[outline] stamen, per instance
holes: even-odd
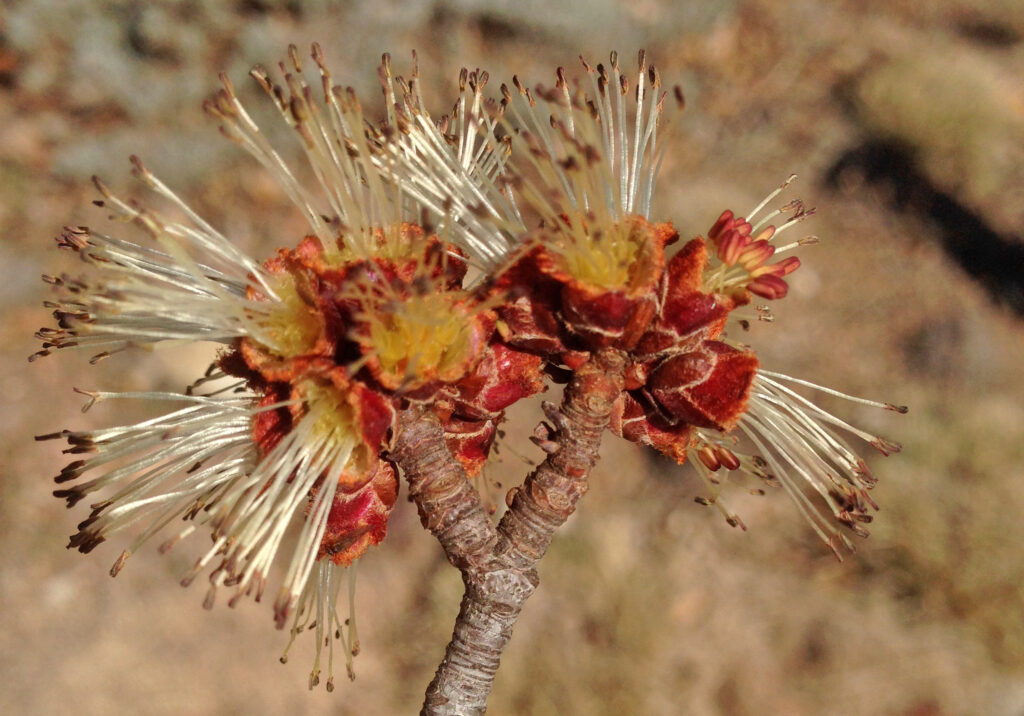
[[[885,402],[875,401],[854,396],[808,381],[786,375],[761,369],[759,373],[776,379],[798,384],[841,398],[857,403],[873,407],[883,408],[904,414],[908,412],[908,407]]]

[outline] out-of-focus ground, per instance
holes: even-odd
[[[199,107],[225,69],[261,118],[269,108],[244,76],[249,66],[281,59],[287,43],[322,42],[338,82],[355,85],[368,108],[378,101],[375,68],[384,49],[406,68],[409,49],[418,49],[425,93],[437,113],[449,109],[459,66],[488,68],[495,86],[515,72],[531,83],[552,81],[555,66],[577,67],[578,53],[599,62],[615,47],[628,59],[644,46],[666,80],[682,83],[688,99],[663,168],[654,214],[689,235],[705,231],[724,207],[745,212],[792,171],[801,176],[790,192],[820,209],[800,230],[824,239],[806,250],[773,325],[756,325],[749,336],[766,366],[853,392],[913,406],[906,416],[824,400],[859,423],[905,444],[898,457],[870,456],[882,510],[856,555],[838,564],[780,491],[759,499],[733,489],[731,503],[750,528],[744,534],[692,499],[703,492],[694,474],[609,438],[590,492],[541,565],[541,582],[505,655],[489,711],[495,714],[898,714],[906,716],[1024,713],[1024,307],[1024,6],[1016,0],[641,2],[424,2],[135,2],[6,0],[0,6],[0,321],[0,451],[0,712],[8,714],[142,714],[415,713],[450,632],[462,585],[403,499],[392,519],[389,538],[361,563],[358,598],[362,646],[354,684],[340,673],[335,693],[305,691],[312,645],[300,642],[286,667],[277,663],[285,635],[273,630],[269,604],[201,609],[202,586],[176,586],[194,551],[161,556],[146,546],[114,581],[106,573],[121,547],[104,544],[87,558],[62,548],[85,510],[68,511],[49,492],[63,460],[55,443],[33,443],[34,434],[131,418],[132,408],[81,415],[71,387],[121,389],[181,388],[205,365],[202,351],[165,350],[88,365],[84,355],[59,355],[28,365],[33,331],[47,322],[40,274],[75,269],[50,241],[65,223],[106,226],[104,212],[91,206],[93,172],[126,194],[141,194],[128,176],[128,154],[137,153],[208,219],[258,255],[296,241],[303,223],[252,160],[221,138]],[[537,422],[535,405],[515,412],[509,447],[535,460],[540,451],[519,437]],[[508,449],[490,473],[507,486],[525,473],[525,464]]]

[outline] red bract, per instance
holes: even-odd
[[[511,268],[501,274],[495,284],[496,292],[507,295],[507,299],[496,309],[501,321],[497,327],[504,341],[514,348],[544,356],[555,356],[567,350],[563,337],[565,332],[559,318],[561,283],[545,274],[538,264],[543,251],[542,247],[537,247],[516,261]]]
[[[626,392],[622,394],[616,403],[609,427],[612,432],[635,443],[650,446],[681,463],[685,462],[688,449],[692,441],[693,427],[684,423],[671,424],[652,410],[643,406],[631,393]]]
[[[753,353],[739,350],[717,341],[704,341],[699,350],[672,357],[664,361],[652,372],[648,381],[650,392],[661,408],[676,422],[723,431],[733,428],[744,411],[752,382],[759,364]]]
[[[378,460],[368,480],[362,479],[362,484],[358,488],[346,489],[345,485],[359,482],[340,476],[338,489],[334,496],[326,527],[317,558],[328,557],[337,565],[346,566],[362,555],[369,547],[380,543],[385,537],[388,518],[395,502],[398,490],[398,480],[394,467],[386,460]],[[315,498],[315,490],[310,497],[311,503]]]
[[[659,289],[660,307],[658,315],[641,337],[633,351],[633,356],[647,368],[653,367],[653,363],[669,355],[697,348],[703,340],[715,339],[720,335],[729,314],[739,303],[734,297],[705,292],[703,278],[708,262],[707,250],[703,239],[697,238],[687,243],[668,263]]]
[[[493,342],[473,372],[444,391],[446,396],[435,403],[435,409],[442,421],[448,446],[454,456],[463,464],[468,476],[472,477],[479,473],[487,459],[495,437],[497,426],[504,418],[504,410],[519,400],[544,390],[543,358],[513,349],[499,342]]]
[[[709,264],[704,239],[696,238],[689,242],[668,261],[659,289],[659,313],[640,338],[631,354],[632,363],[627,371],[627,388],[633,392],[623,398],[612,428],[623,437],[652,446],[680,462],[685,460],[694,427],[727,431],[733,427],[743,413],[758,364],[756,357],[751,353],[734,348],[718,340],[730,311],[746,300],[743,294],[731,296],[706,292],[703,278]]]
[[[507,327],[503,335],[511,345],[549,355],[568,349],[592,351],[610,347],[630,350],[657,312],[656,289],[664,268],[664,247],[678,239],[678,234],[669,223],[652,224],[639,215],[630,215],[613,227],[608,227],[606,236],[591,236],[586,226],[574,228],[585,233],[594,246],[583,246],[584,240],[566,235],[572,233],[564,227],[544,227],[535,238],[539,246],[520,260],[498,282],[497,286],[511,293],[511,304],[501,309],[501,316]],[[589,272],[600,273],[592,265],[626,259],[608,254],[613,250],[601,244],[615,242],[629,255],[628,264],[619,268],[625,279],[612,286],[594,281]]]

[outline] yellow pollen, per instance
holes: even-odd
[[[331,445],[336,449],[351,449],[351,454],[345,465],[345,471],[359,472],[369,467],[373,453],[362,441],[357,423],[356,411],[339,389],[331,384],[323,384],[312,381],[304,381],[297,387],[302,395],[312,421],[311,434],[317,439]]]
[[[603,226],[589,226],[575,216],[571,221],[571,226],[566,230],[570,240],[560,249],[566,272],[581,282],[609,290],[628,289],[634,274],[633,268],[640,259],[647,237],[641,229],[620,223]]]
[[[273,276],[275,280],[272,286],[280,301],[268,315],[261,317],[259,323],[265,338],[259,340],[284,358],[300,355],[309,351],[314,347],[321,333],[321,323],[314,308],[302,297],[297,288],[295,278],[287,273]]]
[[[382,306],[383,310],[368,312],[367,317],[369,332],[368,341],[383,370],[400,379],[445,379],[446,372],[469,361],[471,349],[472,317],[454,304],[464,296],[461,292],[439,292],[424,295],[412,296],[404,300],[391,302]]]

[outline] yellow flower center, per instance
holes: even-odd
[[[565,272],[579,281],[608,290],[622,290],[629,287],[636,272],[635,268],[642,260],[646,245],[649,240],[645,233],[633,222],[619,222],[609,225],[589,225],[580,217],[570,217],[569,226],[564,229],[568,236],[560,251]]]
[[[362,440],[355,409],[338,388],[331,384],[324,384],[313,381],[302,381],[299,388],[312,421],[311,437],[315,442],[328,446],[340,458],[335,466],[343,466],[343,471],[361,474],[368,469],[375,454]]]
[[[259,318],[259,325],[261,332],[257,339],[281,357],[292,357],[309,352],[315,345],[322,331],[322,324],[316,310],[299,292],[295,277],[290,274],[276,274],[271,287],[281,300],[268,314]]]
[[[467,362],[471,360],[473,317],[456,304],[463,296],[462,292],[440,292],[411,296],[403,300],[392,301],[367,312],[368,335],[366,340],[377,359],[382,370],[399,381],[459,378]],[[460,375],[449,375],[456,370]]]

